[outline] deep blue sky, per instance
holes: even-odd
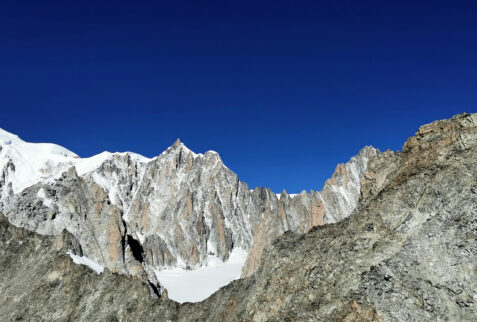
[[[279,193],[284,187],[290,192],[321,188],[325,179],[331,175],[337,163],[346,161],[368,143],[381,149],[400,149],[406,138],[414,134],[419,125],[466,111],[477,112],[477,5],[475,1],[313,1],[309,2],[291,1],[218,1],[155,1],[150,3],[138,1],[18,1],[2,0],[0,4],[0,127],[17,134],[25,140],[53,142],[63,145],[81,156],[89,156],[105,150],[120,151],[131,150],[151,157],[160,153],[179,137],[192,151],[203,152],[210,149],[218,151],[226,164],[251,186],[267,186]]]

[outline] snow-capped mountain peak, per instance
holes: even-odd
[[[73,162],[79,158],[76,154],[61,146],[49,143],[29,143],[24,141],[17,136],[0,128],[0,181],[5,185],[11,183],[11,187],[15,193],[19,192],[28,187],[40,181],[48,179],[65,170],[63,167],[57,167],[60,163]]]
[[[360,181],[369,161],[378,151],[368,146],[346,164],[338,166],[335,174],[321,192],[303,192],[298,195],[290,195],[284,191],[279,197],[268,188],[256,188],[252,190],[224,165],[218,153],[214,151],[197,154],[185,146],[179,139],[163,153],[151,159],[129,152],[118,153],[104,152],[88,158],[81,158],[71,151],[54,144],[25,142],[15,135],[0,129],[0,209],[13,224],[44,234],[57,234],[66,229],[78,239],[79,247],[78,254],[112,271],[135,275],[145,271],[150,280],[156,279],[154,271],[170,268],[196,269],[208,264],[211,257],[226,263],[235,249],[241,249],[249,254],[243,272],[245,276],[254,273],[264,248],[285,231],[305,232],[314,226],[337,221],[349,215],[354,208],[360,194]]]

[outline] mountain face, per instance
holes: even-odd
[[[101,275],[81,265],[74,265],[65,252],[83,247],[74,233],[64,232],[58,235],[45,236],[14,226],[0,214],[0,290],[4,296],[0,297],[0,315],[6,320],[87,320],[142,321],[150,320],[209,321],[432,321],[438,320],[475,321],[477,288],[477,114],[462,114],[453,118],[422,126],[415,135],[407,140],[401,152],[378,153],[370,159],[360,181],[361,194],[351,216],[337,222],[313,227],[305,233],[286,232],[265,247],[253,274],[233,282],[202,302],[179,305],[165,298],[153,299],[148,296],[151,285],[141,272],[134,278],[106,270]],[[88,199],[97,184],[71,170],[64,175],[63,181],[78,181]],[[113,210],[106,207],[108,199],[105,203],[88,205],[94,209],[105,208],[105,213]],[[138,245],[126,239],[124,248],[133,249]],[[327,185],[346,181],[341,175]],[[126,234],[133,230],[125,223]],[[104,198],[99,191],[97,200]],[[28,191],[25,197],[33,194]]]
[[[331,179],[327,180],[321,192],[303,192],[295,197],[291,197],[283,191],[275,208],[266,208],[264,215],[256,226],[250,251],[243,269],[243,276],[248,276],[256,271],[264,249],[270,245],[273,240],[287,231],[302,233],[308,232],[313,227],[336,222],[350,215],[357,205],[360,195],[361,180],[366,170],[369,160],[381,153],[369,146],[362,149],[357,156],[352,157],[350,161],[345,164],[338,165]]]
[[[287,231],[303,233],[315,226],[340,220],[348,216],[355,208],[360,195],[360,181],[367,167],[368,161],[380,152],[368,146],[346,164],[339,164],[331,179],[327,181],[322,191],[289,195],[285,191],[278,196],[266,187],[252,190],[224,165],[219,155],[212,151],[201,154],[194,153],[178,140],[159,156],[149,159],[133,153],[103,153],[83,160],[72,152],[56,145],[27,143],[16,136],[2,130],[0,134],[0,209],[12,224],[45,235],[60,235],[65,229],[78,240],[78,246],[74,253],[88,258],[112,271],[134,276],[146,273],[149,280],[159,287],[152,271],[170,267],[182,267],[193,269],[207,264],[210,255],[226,261],[235,247],[250,252],[243,272],[244,276],[252,274],[256,269],[263,250],[277,237]]]

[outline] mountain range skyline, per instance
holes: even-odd
[[[278,192],[284,189],[293,193],[312,189],[317,190],[332,173],[337,163],[345,162],[367,144],[382,150],[400,150],[403,142],[423,124],[464,112],[475,113],[476,95],[477,5],[468,1],[407,3],[306,1],[292,4],[284,1],[198,3],[191,1],[175,3],[145,1],[138,4],[122,1],[108,2],[84,1],[78,3],[21,1],[1,1],[0,6],[0,21],[2,48],[0,52],[0,89],[1,127],[31,142],[55,142],[86,158],[104,151],[134,151],[148,157],[157,155],[179,138],[191,149],[198,152],[216,150],[229,167],[252,186],[267,186]]]
[[[202,154],[208,151],[216,152],[219,154],[225,165],[238,175],[240,179],[249,184],[251,189],[255,187],[266,187],[277,193],[281,193],[284,189],[288,194],[296,194],[305,191],[318,191],[322,189],[325,182],[334,172],[337,164],[344,163],[366,146],[372,146],[382,151],[389,150],[398,151],[402,148],[402,144],[389,144],[386,146],[375,144],[365,144],[354,151],[347,151],[336,149],[335,154],[332,159],[342,157],[342,159],[338,159],[332,164],[327,158],[326,163],[330,162],[330,164],[321,169],[313,166],[313,160],[308,160],[309,164],[302,164],[305,162],[300,162],[288,164],[288,169],[283,169],[285,174],[279,169],[284,167],[283,160],[278,157],[265,159],[261,156],[256,161],[260,163],[256,170],[266,171],[268,167],[269,174],[277,173],[280,179],[276,179],[271,181],[264,180],[260,180],[260,177],[250,177],[249,170],[250,164],[238,164],[230,156],[230,151],[226,149],[225,154],[208,144],[197,144],[192,138],[191,141],[196,145],[210,148],[202,149],[192,147],[180,137],[173,139],[168,143],[161,140],[162,146],[158,146],[155,152],[149,147],[150,154],[139,151],[133,146],[129,149],[119,150],[122,148],[127,148],[123,145],[118,146],[117,142],[106,142],[101,146],[107,149],[94,151],[90,148],[86,154],[84,150],[79,147],[80,152],[73,147],[59,143],[65,141],[59,136],[57,140],[39,139],[46,136],[35,134],[27,138],[19,133],[11,132],[0,126],[0,129],[17,136],[21,139],[31,143],[49,143],[58,144],[63,147],[83,158],[88,158],[93,157],[105,152],[112,153],[134,153],[149,159],[156,157],[173,145],[176,141],[180,142],[193,152]],[[286,179],[291,172],[295,175],[298,166],[296,166],[301,163],[302,171],[309,171],[307,180],[299,176],[299,179],[293,180],[291,185]],[[314,147],[317,150],[330,147],[328,145]],[[403,142],[409,137],[404,135]],[[83,141],[82,145],[90,145]],[[96,140],[103,141],[98,136]],[[141,150],[141,145],[138,145],[138,149]],[[254,159],[249,162],[254,164]],[[288,175],[285,171],[289,171]]]

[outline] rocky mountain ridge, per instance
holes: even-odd
[[[306,233],[286,232],[265,248],[254,273],[223,288],[203,302],[179,305],[164,297],[154,300],[147,295],[150,287],[141,277],[131,278],[105,270],[101,275],[79,265],[73,265],[65,250],[79,248],[76,238],[69,233],[53,236],[42,236],[14,226],[0,214],[0,288],[4,296],[0,298],[0,315],[7,320],[27,320],[194,321],[448,321],[475,321],[477,292],[477,114],[462,114],[452,118],[422,126],[415,135],[407,140],[401,152],[388,152],[374,156],[361,180],[361,197],[352,215],[336,223],[313,227]]]
[[[2,130],[0,134],[0,176],[1,190],[0,209],[13,224],[44,235],[59,235],[65,229],[78,239],[79,248],[75,251],[112,271],[135,276],[145,273],[154,284],[159,287],[153,271],[169,267],[184,267],[192,269],[207,264],[209,256],[216,256],[225,262],[235,247],[250,251],[244,270],[244,276],[253,274],[264,248],[285,231],[305,232],[314,226],[337,221],[349,215],[356,205],[360,194],[360,180],[366,169],[368,161],[379,152],[371,147],[366,147],[346,164],[339,165],[333,176],[326,184],[322,192],[304,192],[290,197],[285,191],[279,197],[268,188],[256,188],[252,190],[224,165],[218,153],[211,151],[201,154],[194,153],[178,140],[159,156],[149,159],[133,153],[103,153],[83,160],[72,152],[56,145],[27,143],[16,136]]]

